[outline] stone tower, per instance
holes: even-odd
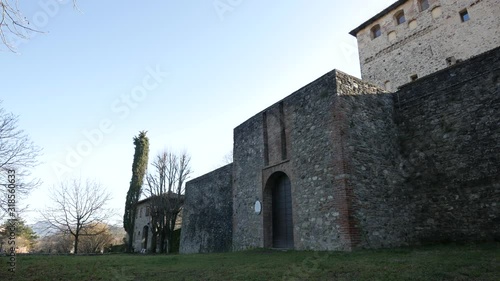
[[[390,91],[395,91],[400,86],[464,60],[492,49],[500,45],[500,2],[496,0],[399,0],[349,33],[357,38],[361,68],[362,78]]]

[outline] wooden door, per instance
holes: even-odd
[[[285,175],[284,175],[277,179],[272,194],[272,203],[273,239],[273,248],[294,248],[293,237],[292,203],[291,196],[291,184],[289,178]]]

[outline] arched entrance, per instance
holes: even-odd
[[[143,230],[141,244],[141,248],[147,250],[148,244],[147,246],[148,240],[149,227],[147,225],[143,227]]]
[[[286,248],[290,249],[294,247],[293,226],[292,207],[291,183],[288,176],[282,172],[277,172],[270,177],[266,185],[264,195],[264,241],[265,247],[282,248]]]

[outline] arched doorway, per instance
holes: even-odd
[[[266,247],[290,249],[294,247],[293,224],[291,184],[289,177],[284,172],[277,172],[270,177],[266,185],[264,195],[264,243]]]
[[[147,246],[148,240],[149,227],[147,225],[143,227],[143,231],[141,243],[141,248],[147,250],[148,244]]]

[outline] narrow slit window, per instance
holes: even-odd
[[[395,18],[397,25],[404,23],[406,21],[404,11],[402,10],[400,11],[395,14]]]
[[[429,8],[430,6],[428,0],[421,0],[419,1],[420,11],[423,11]]]
[[[372,39],[374,39],[381,36],[381,30],[380,25],[376,24],[378,25],[373,26],[371,29],[371,35]]]
[[[468,13],[467,9],[462,10],[459,14],[460,14],[461,21],[464,22],[468,21],[470,18],[469,13]]]

